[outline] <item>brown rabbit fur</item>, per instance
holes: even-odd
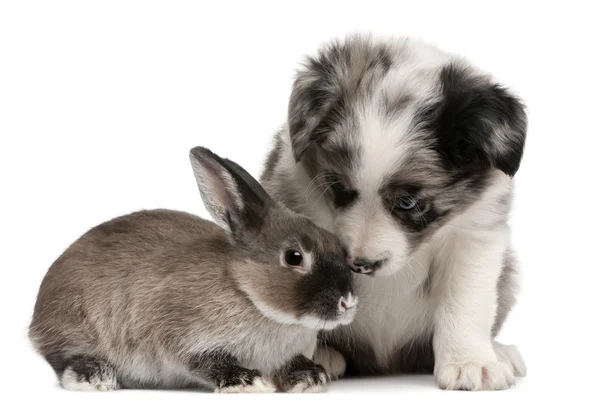
[[[356,307],[351,271],[347,267],[344,248],[334,236],[273,201],[253,178],[237,164],[217,156],[205,148],[193,148],[190,156],[203,201],[218,225],[187,213],[168,210],[143,211],[116,218],[91,229],[65,251],[51,266],[41,285],[30,329],[30,338],[55,371],[63,387],[74,390],[110,390],[122,387],[207,387],[224,392],[313,391],[322,391],[328,379],[324,369],[312,362],[319,329],[329,329],[352,322]]]

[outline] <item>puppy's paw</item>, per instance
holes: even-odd
[[[305,366],[304,368],[292,371],[281,381],[281,386],[283,391],[293,393],[317,393],[326,391],[327,384],[330,380],[329,376],[324,368],[321,365]]]
[[[323,366],[332,380],[335,380],[343,376],[346,370],[346,363],[345,359],[341,353],[329,347],[324,346],[322,347],[318,347],[316,350],[313,358],[316,364]]]
[[[484,390],[504,390],[514,385],[515,381],[515,377],[510,367],[505,363],[496,361],[482,363],[478,362],[458,363],[443,363],[435,366],[435,375],[436,381],[440,388],[447,390],[467,390],[471,391]]]
[[[261,376],[259,370],[240,369],[238,370],[222,380],[214,391],[218,393],[271,393],[276,391],[276,387],[269,381]]]
[[[522,377],[526,376],[526,365],[519,351],[516,346],[512,345],[505,345],[494,341],[493,344],[494,350],[497,357],[498,361],[506,363],[511,368],[514,375],[518,377]]]

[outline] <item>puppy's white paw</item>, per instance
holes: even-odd
[[[272,393],[276,391],[276,387],[272,383],[265,379],[261,377],[255,377],[250,384],[240,384],[222,387],[218,387],[214,392],[221,393]]]
[[[495,361],[482,363],[477,362],[459,363],[443,363],[435,367],[435,376],[437,384],[443,389],[448,390],[467,390],[471,391],[484,390],[501,390],[506,389],[514,385],[515,381],[515,377],[510,367],[506,363]]]
[[[526,376],[527,368],[526,370],[526,365],[519,351],[516,346],[512,345],[505,345],[495,341],[493,343],[494,350],[498,359],[498,361],[506,363],[511,368],[514,375],[518,377],[522,377]]]
[[[343,376],[346,370],[346,362],[344,358],[341,353],[329,347],[323,346],[316,349],[313,359],[315,363],[320,365],[324,367],[327,372],[332,380],[335,380]]]

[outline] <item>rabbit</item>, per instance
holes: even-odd
[[[318,332],[349,324],[355,316],[357,303],[352,274],[347,262],[345,249],[335,236],[273,200],[255,179],[237,164],[201,146],[190,150],[192,167],[204,204],[216,223],[182,212],[162,209],[141,211],[115,218],[91,229],[76,241],[51,265],[40,286],[28,335],[36,349],[53,368],[62,387],[69,390],[102,391],[124,388],[207,388],[219,392],[310,392],[325,391],[329,378],[324,368],[313,361]]]

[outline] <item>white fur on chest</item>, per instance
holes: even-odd
[[[423,294],[420,286],[414,287],[414,282],[408,283],[405,273],[399,273],[391,276],[379,278],[362,275],[357,275],[357,281],[359,301],[359,308],[355,320],[350,327],[359,340],[367,344],[372,348],[378,363],[385,364],[394,353],[413,339],[430,335],[433,331],[433,313],[436,305]],[[416,279],[425,280],[427,272],[417,261],[407,267]]]

